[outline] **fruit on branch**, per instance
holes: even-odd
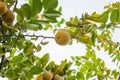
[[[64,30],[61,30],[57,32],[55,36],[55,39],[56,43],[62,46],[67,45],[69,42],[71,38],[69,33],[68,32]]]
[[[38,75],[36,79],[37,80],[43,80],[43,75]]]
[[[14,21],[15,17],[14,13],[12,12],[14,11],[8,10],[7,11],[3,16],[2,14],[2,20],[7,23],[12,23]]]
[[[2,15],[6,13],[7,11],[7,6],[4,2],[0,2],[0,15]]]
[[[60,76],[57,74],[56,74],[53,79],[54,80],[64,80],[64,78]]]
[[[50,71],[47,71],[43,73],[43,80],[52,80],[54,74]]]

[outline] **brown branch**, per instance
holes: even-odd
[[[0,27],[2,32],[3,40],[2,44],[6,43],[5,42],[6,37],[4,27],[2,27],[2,19],[0,17]],[[0,57],[2,58],[1,60],[0,67],[0,71],[2,68],[4,63],[5,57],[4,53],[5,55],[5,48],[3,46],[2,51],[4,54]]]
[[[27,34],[22,36],[29,37],[41,37],[45,39],[45,38],[54,39],[54,37],[45,36],[41,35],[31,35]]]
[[[15,9],[17,6],[18,0],[16,0],[15,3],[13,10],[14,12],[15,10]]]
[[[118,80],[120,80],[120,76],[119,74]]]

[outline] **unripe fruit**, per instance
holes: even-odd
[[[0,15],[2,15],[6,13],[7,11],[7,7],[5,3],[4,2],[0,2]]]
[[[43,80],[43,75],[38,75],[36,79],[37,80]]]
[[[40,13],[36,15],[36,19],[39,20],[43,20],[44,18],[43,14],[40,14]]]
[[[68,32],[64,30],[61,30],[57,32],[55,36],[55,39],[56,43],[62,46],[67,45],[69,42],[71,38],[69,33]]]
[[[50,71],[46,71],[48,72],[44,72],[43,75],[43,80],[52,80],[54,74]]]
[[[56,74],[53,79],[54,80],[64,80],[64,78]]]
[[[8,10],[7,11],[3,16],[2,14],[2,20],[7,23],[12,23],[14,21],[15,17],[14,13],[12,12],[14,11]]]

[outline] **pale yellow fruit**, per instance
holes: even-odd
[[[12,12],[14,11],[8,10],[7,11],[3,16],[2,14],[2,20],[7,23],[12,23],[14,21],[15,17],[14,13]]]
[[[85,34],[81,37],[84,37],[86,39],[90,39],[90,35],[86,34]]]
[[[37,80],[43,80],[43,75],[38,75],[36,79]]]
[[[50,71],[47,71],[43,73],[43,80],[52,80],[54,74]]]
[[[54,80],[64,80],[64,78],[56,74],[53,79]]]
[[[5,3],[4,2],[0,2],[0,15],[2,15],[6,13],[7,11],[7,7]]]
[[[64,30],[61,30],[57,32],[55,36],[55,39],[56,43],[62,46],[67,45],[69,42],[71,38],[69,33],[68,32]]]
[[[36,19],[39,20],[43,20],[44,19],[43,14],[40,14],[40,13],[36,15]]]

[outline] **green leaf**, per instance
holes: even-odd
[[[33,20],[29,23],[36,24],[46,24],[50,22],[47,20]]]
[[[41,46],[39,44],[37,47],[37,52],[41,51]]]
[[[110,54],[114,51],[113,48],[112,44],[109,44],[109,54]]]
[[[119,16],[119,14],[118,10],[114,9],[111,13],[110,18],[110,20],[113,24],[114,23],[118,20]]]
[[[65,60],[61,62],[60,67],[62,69],[66,66],[67,62],[67,60]]]
[[[9,70],[7,71],[6,71],[5,75],[6,77],[12,79],[10,80],[14,80],[17,76],[16,76],[14,71],[13,70]]]
[[[51,10],[55,9],[58,5],[58,0],[43,0],[43,4],[45,11],[50,10]]]
[[[39,28],[40,26],[36,24],[26,24],[26,28],[29,30],[35,31],[39,30]]]
[[[53,10],[49,10],[45,12],[44,15],[50,17],[57,17],[61,16],[61,13],[59,11]]]
[[[16,51],[16,49],[14,47],[11,51],[10,56],[13,57]]]
[[[18,39],[16,44],[17,44],[18,49],[20,49],[20,50],[24,48],[24,44],[23,44],[25,40],[24,38],[20,38]]]
[[[94,63],[96,60],[96,56],[94,52],[95,51],[92,51],[91,58]]]
[[[88,51],[87,50],[85,58],[86,57],[88,60],[91,56],[91,52],[89,51]]]
[[[117,9],[119,13],[118,22],[120,22],[120,7],[119,5],[118,9]]]
[[[76,16],[75,15],[74,22],[79,23],[78,17]]]
[[[75,61],[75,65],[77,66],[81,66],[79,65],[83,64],[79,61]]]
[[[23,57],[23,54],[21,53],[18,55],[13,57],[11,61],[11,62],[15,64],[22,61]]]
[[[52,17],[44,15],[44,16],[48,22],[56,23],[57,21],[56,17]]]
[[[82,72],[78,72],[77,75],[77,79],[80,80],[85,80],[84,74]]]
[[[31,0],[31,4],[32,14],[33,17],[42,10],[42,4],[41,0]]]
[[[34,48],[34,44],[30,41],[26,41],[25,46],[23,51],[25,52],[23,53],[32,53]]]
[[[43,42],[42,40],[41,45],[46,45],[50,42],[46,41],[48,42]]]
[[[44,55],[41,59],[41,63],[44,65],[45,65],[49,62],[50,56],[48,53]]]
[[[39,74],[43,71],[42,70],[41,68],[37,66],[34,66],[30,68],[29,73],[35,74],[33,75]]]
[[[91,43],[90,40],[83,37],[81,37],[77,40],[85,44],[90,44]]]
[[[25,17],[29,20],[31,17],[31,9],[30,5],[26,4],[25,4],[21,6],[21,9]]]
[[[92,33],[91,40],[94,45],[95,45],[97,34],[97,32],[96,31],[92,31]]]
[[[76,77],[71,75],[68,77],[66,77],[68,78],[64,80],[76,80]]]
[[[104,24],[108,21],[109,13],[110,12],[107,11],[103,12],[101,17],[100,18],[101,22],[105,23]]]
[[[93,77],[92,72],[93,74],[92,70],[90,73],[89,71],[86,75],[87,80],[88,79]]]
[[[20,21],[24,20],[24,15],[21,9],[15,8],[15,13],[16,11],[18,18],[19,16],[19,20],[22,20]]]
[[[119,62],[120,61],[120,54],[116,56],[116,58]]]

